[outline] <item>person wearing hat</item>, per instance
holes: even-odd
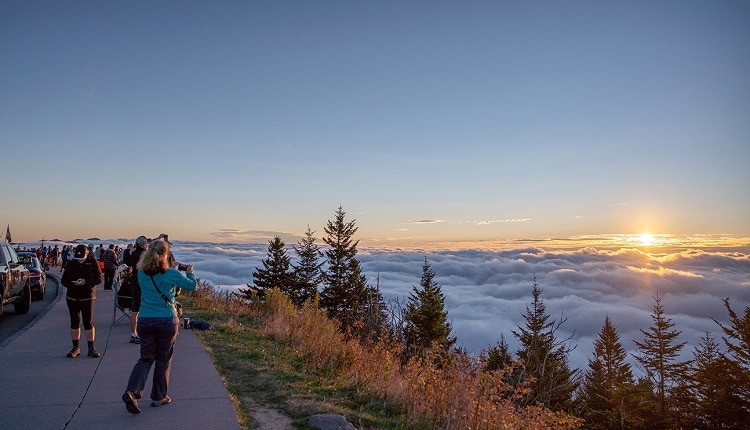
[[[66,357],[73,358],[80,354],[80,326],[82,321],[84,327],[85,335],[88,345],[88,356],[94,358],[100,357],[99,352],[94,348],[95,332],[93,318],[96,286],[102,281],[102,273],[96,261],[89,258],[89,251],[87,247],[81,244],[75,248],[73,260],[69,261],[61,278],[61,283],[66,289],[66,302],[69,310],[71,325],[71,338],[73,347]]]

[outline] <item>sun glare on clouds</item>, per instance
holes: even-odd
[[[640,243],[644,246],[650,246],[654,244],[654,240],[655,240],[654,236],[651,234],[646,232],[639,235],[639,239]]]

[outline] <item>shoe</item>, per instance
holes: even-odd
[[[99,352],[92,346],[89,350],[88,352],[88,356],[92,358],[98,358],[101,356]]]
[[[77,357],[80,353],[80,348],[76,346],[75,345],[67,355],[68,358],[73,358]]]
[[[140,338],[137,336],[131,336],[130,341],[130,343],[139,344],[140,344]]]
[[[141,412],[137,402],[134,395],[131,392],[127,391],[122,395],[122,400],[125,402],[127,411],[132,414],[137,414]]]
[[[171,403],[172,399],[168,396],[167,395],[164,399],[157,401],[152,401],[151,405],[152,407],[156,407],[167,404]]]

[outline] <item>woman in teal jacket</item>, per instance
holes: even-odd
[[[184,274],[170,266],[170,243],[163,240],[156,240],[151,242],[138,263],[138,279],[141,291],[141,301],[137,332],[140,338],[140,357],[133,368],[128,381],[127,390],[122,397],[128,412],[134,414],[141,413],[136,399],[141,398],[151,367],[155,363],[152,381],[151,400],[154,407],[170,403],[171,399],[167,394],[172,356],[179,325],[179,320],[175,306],[175,297],[176,289],[195,290],[197,285],[192,265],[188,265]]]

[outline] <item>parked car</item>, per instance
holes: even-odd
[[[0,315],[2,315],[4,305],[13,304],[16,313],[28,313],[30,307],[31,299],[30,277],[29,270],[21,263],[15,250],[7,243],[0,243]]]
[[[21,251],[17,252],[19,258],[19,261],[23,263],[29,271],[30,279],[30,285],[32,297],[33,300],[42,300],[46,291],[46,273],[35,253],[30,251]]]

